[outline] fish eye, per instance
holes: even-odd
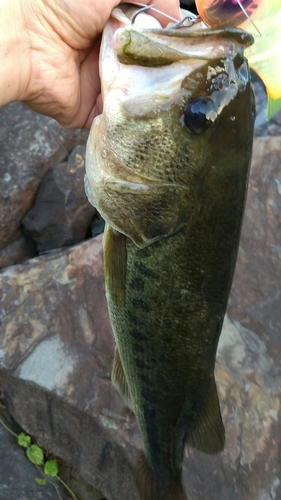
[[[258,7],[261,0],[196,0],[196,6],[200,16],[207,25],[212,26],[216,26],[222,24],[232,26],[238,26],[246,20],[245,11],[249,18]]]
[[[207,97],[196,97],[189,101],[185,107],[184,112],[180,121],[184,124],[189,131],[194,134],[199,134],[203,132],[212,125],[213,121],[211,121],[208,117],[210,113],[211,109],[213,109],[213,103],[211,99]]]

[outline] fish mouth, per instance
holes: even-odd
[[[139,27],[131,23],[132,14],[138,11],[140,7],[120,6],[113,10],[114,28],[111,32],[113,38],[114,50],[118,61],[127,64],[146,66],[164,66],[180,60],[193,59],[214,59],[226,54],[243,50],[254,43],[254,37],[246,31],[235,27],[223,26],[212,28],[200,22],[194,23],[190,26],[178,28],[172,25],[162,28],[158,22],[159,27],[145,27],[145,20]],[[142,15],[147,19],[155,19],[147,13]],[[192,14],[183,10],[184,15]]]
[[[115,53],[118,61],[124,64],[128,64],[144,66],[162,66],[169,65],[175,62],[196,59],[211,60],[229,54],[243,53],[244,49],[248,47],[254,43],[254,37],[250,34],[238,28],[221,28],[195,29],[189,28],[189,30],[163,29],[137,29],[131,26],[119,29],[115,32],[114,39]]]

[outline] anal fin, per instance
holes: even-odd
[[[114,385],[124,400],[127,405],[132,409],[133,408],[131,398],[129,391],[128,385],[123,367],[118,349],[116,347],[113,363],[112,370],[112,374],[111,378]]]
[[[209,454],[213,454],[218,453],[223,450],[225,441],[225,432],[222,420],[216,385],[214,376],[209,389],[209,397],[203,412],[199,419],[198,423],[192,431],[187,437],[187,443],[192,447],[202,452]]]

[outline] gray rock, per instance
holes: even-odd
[[[52,485],[49,481],[42,487],[35,482],[37,477],[42,479],[42,477],[34,465],[26,457],[24,449],[19,446],[15,437],[8,433],[0,422],[0,461],[1,465],[0,470],[0,500],[59,500],[58,491],[62,500],[67,500],[67,494],[58,481],[54,478],[51,479]],[[9,417],[6,410],[0,407],[0,418],[14,433],[19,434],[21,431]]]
[[[72,245],[83,241],[86,237],[89,230],[90,224],[96,211],[89,203],[84,190],[85,160],[85,146],[78,146],[72,152],[67,161],[49,169],[42,179],[33,205],[31,209],[22,220],[25,231],[35,243],[39,253],[53,249]]]
[[[77,498],[79,500],[107,500],[104,495],[99,492],[86,482],[77,472],[74,468],[64,464],[62,464],[59,469],[60,473],[60,476]]]
[[[65,159],[76,144],[86,144],[87,132],[76,130],[65,130],[53,119],[39,114],[32,111],[20,103],[13,103],[0,108],[0,192],[0,250],[15,240],[15,234],[19,231],[21,219],[31,207],[37,189],[41,179],[47,170]]]
[[[22,230],[18,230],[14,235],[14,240],[9,242],[6,246],[0,249],[0,270],[11,265],[20,263],[25,261],[37,255],[37,251],[34,244],[23,234]]]

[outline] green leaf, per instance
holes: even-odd
[[[43,451],[42,450],[39,446],[35,445],[32,445],[27,449],[26,454],[28,458],[32,463],[36,465],[40,465],[43,463],[44,459]]]
[[[28,448],[30,445],[31,441],[31,437],[23,432],[18,435],[18,444],[23,447]]]
[[[46,483],[46,479],[44,479],[36,478],[35,480],[38,485],[45,485]]]
[[[58,465],[56,461],[54,460],[50,460],[45,463],[44,472],[47,475],[51,475],[49,476],[55,477],[58,473]]]

